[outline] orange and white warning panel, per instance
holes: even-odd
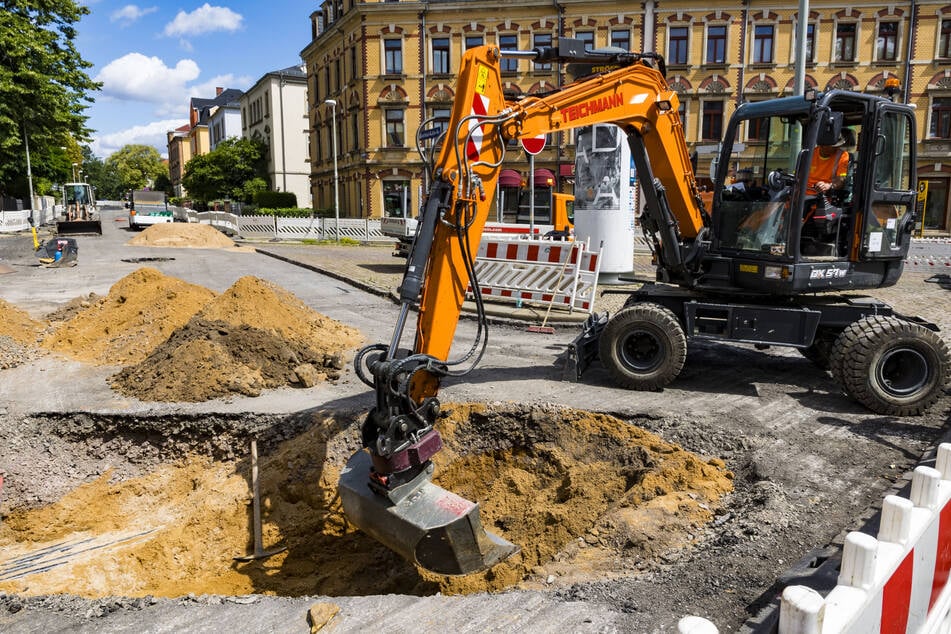
[[[537,303],[557,309],[571,311],[593,312],[600,264],[599,253],[588,251],[584,242],[564,242],[544,240],[517,240],[482,239],[474,266],[483,298],[519,303],[524,302]]]
[[[877,538],[861,532],[850,532],[846,538],[837,586],[824,598],[812,589],[802,586],[789,586],[783,591],[779,619],[779,634],[815,634],[907,632],[932,633],[951,631],[951,589],[948,584],[951,559],[951,443],[943,443],[938,449],[935,468],[920,466],[914,470],[910,499],[894,496],[885,497]]]

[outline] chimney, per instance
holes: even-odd
[[[222,87],[216,87],[216,96],[218,96],[223,92],[224,88]]]

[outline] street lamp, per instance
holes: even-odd
[[[324,103],[332,108],[332,145],[334,172],[334,199],[335,221],[335,232],[336,242],[339,242],[339,183],[337,157],[337,142],[336,119],[336,108],[337,102],[332,99],[327,99]]]
[[[73,179],[74,181],[78,180],[77,172],[78,164],[79,163],[74,162],[72,163],[73,173]]]

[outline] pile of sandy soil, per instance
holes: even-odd
[[[41,353],[35,348],[35,344],[45,326],[40,322],[33,320],[29,314],[4,300],[0,299],[0,370],[12,368],[35,359]]]
[[[102,365],[124,365],[138,363],[144,359],[176,330],[184,325],[216,295],[213,291],[164,274],[154,268],[144,267],[133,272],[114,284],[107,295],[62,323],[42,342],[43,347],[84,362]]]
[[[163,223],[150,226],[128,242],[129,245],[138,246],[188,248],[226,248],[235,246],[234,241],[218,230],[210,225],[197,223]]]
[[[112,386],[117,391],[144,400],[167,401],[202,401],[235,393],[256,397],[265,389],[289,385],[308,387],[322,381],[338,379],[352,350],[364,340],[358,331],[314,311],[288,291],[259,278],[247,276],[238,280],[226,291],[205,304],[191,319],[136,365],[125,368],[112,378]]]
[[[234,394],[257,396],[264,389],[288,385],[309,387],[321,381],[338,379],[353,350],[364,340],[358,331],[314,311],[287,290],[252,275],[240,279],[220,296],[204,287],[162,274],[159,270],[145,266],[116,282],[105,297],[90,296],[76,299],[48,317],[51,332],[43,339],[42,346],[80,361],[103,365],[119,365],[125,367],[110,380],[114,390],[143,400],[196,402]],[[10,309],[9,328],[29,340],[29,332],[38,333],[41,325]]]
[[[44,324],[32,319],[27,312],[0,298],[0,335],[7,336],[16,341],[26,344],[33,344],[44,328]]]
[[[720,507],[722,496],[732,490],[732,475],[720,460],[700,457],[628,423],[609,416],[552,406],[510,404],[446,405],[451,415],[438,423],[447,445],[437,457],[438,484],[480,503],[483,526],[522,548],[521,553],[484,573],[446,578],[419,571],[346,522],[336,487],[341,465],[353,449],[355,422],[318,414],[307,431],[262,454],[260,462],[264,550],[288,549],[265,560],[236,564],[232,558],[253,551],[248,464],[193,456],[126,482],[112,482],[108,473],[77,489],[49,507],[10,512],[0,527],[0,591],[30,594],[72,593],[90,597],[203,594],[356,595],[398,593],[420,594],[485,592],[512,586],[537,587],[554,575],[560,584],[630,575],[633,562],[642,563],[688,547]],[[101,547],[84,552],[82,545],[58,549],[56,565],[48,569],[32,556],[55,544],[75,544],[84,538]]]

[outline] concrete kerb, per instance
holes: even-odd
[[[327,267],[301,261],[268,249],[259,243],[247,242],[246,246],[253,246],[258,253],[337,279],[369,293],[389,299],[395,303],[400,303],[395,289],[380,287]],[[531,323],[542,323],[548,305],[516,307],[509,305],[483,302],[487,322],[507,325]],[[556,325],[575,325],[583,323],[588,317],[588,313],[576,312],[568,314],[558,314],[551,312],[546,323]],[[475,302],[467,299],[462,308],[464,317],[475,317],[477,310]]]

